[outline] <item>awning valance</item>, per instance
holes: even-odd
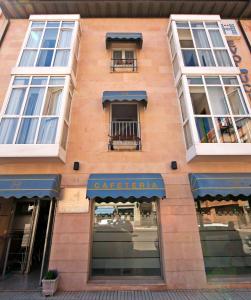
[[[104,198],[116,199],[121,198],[125,199],[132,198],[138,199],[142,198],[149,199],[153,197],[166,198],[164,182],[161,174],[154,173],[140,174],[134,174],[91,174],[88,180],[87,189],[87,198],[92,199],[99,198],[106,199]]]
[[[116,42],[126,42],[134,43],[138,46],[137,47],[141,49],[142,47],[143,42],[143,38],[142,33],[134,33],[108,32],[106,35],[106,48],[109,49],[111,45],[111,43]]]
[[[251,196],[251,173],[194,173],[189,175],[190,183],[192,192],[195,200],[231,200],[246,199]]]
[[[104,91],[103,93],[102,102],[104,107],[108,102],[124,102],[122,101],[128,102],[135,101],[140,102],[145,106],[147,106],[147,95],[146,91]]]
[[[60,189],[60,184],[61,176],[52,174],[46,175],[42,175],[0,175],[0,197],[6,198],[10,198],[12,197],[16,198],[20,198],[24,197],[29,198],[37,197],[42,198],[47,197],[51,199],[54,198],[58,198]]]

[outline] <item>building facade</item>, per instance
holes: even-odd
[[[154,289],[244,287],[251,287],[251,115],[250,50],[251,28],[248,2],[242,7],[243,1],[229,1],[223,8],[216,5],[202,13],[191,8],[177,11],[166,6],[162,16],[153,3],[152,12],[137,15],[137,9],[132,5],[132,11],[124,16],[111,5],[111,13],[104,14],[105,7],[74,8],[74,0],[59,8],[59,1],[55,1],[54,6],[41,8],[36,2],[29,7],[17,1],[1,1],[3,12],[1,25],[8,17],[8,26],[3,32],[0,49],[0,175],[0,269],[3,282],[13,274],[23,275],[37,273],[38,284],[48,268],[59,270],[61,290],[128,289]]]

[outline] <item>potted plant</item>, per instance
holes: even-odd
[[[57,270],[48,270],[44,277],[42,281],[42,294],[45,296],[53,296],[54,294],[57,290],[58,286],[59,276]]]

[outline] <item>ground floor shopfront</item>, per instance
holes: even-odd
[[[60,196],[46,192],[46,196],[7,197],[1,199],[1,235],[2,239],[1,260],[2,281],[0,283],[0,289],[6,279],[11,279],[11,274],[30,274],[34,271],[38,272],[37,285],[47,268],[57,269],[60,275],[60,289],[75,291],[83,290],[142,289],[210,288],[221,287],[251,287],[251,190],[250,186],[251,178],[250,174],[239,174],[235,173],[223,174],[207,173],[185,174],[168,177],[163,174],[148,173],[146,174],[91,174],[86,182],[81,186],[74,186],[61,185]],[[33,191],[38,189],[37,183],[33,183]],[[15,190],[20,189],[16,180]],[[54,185],[49,191],[57,189]],[[5,238],[11,235],[11,241]]]

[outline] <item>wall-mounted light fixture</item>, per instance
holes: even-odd
[[[80,163],[77,161],[76,160],[73,164],[73,170],[79,170],[80,168]]]
[[[177,170],[178,169],[177,162],[178,161],[171,161],[171,169],[173,170]]]

